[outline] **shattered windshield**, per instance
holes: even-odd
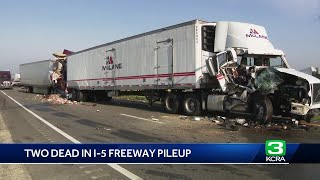
[[[241,56],[237,57],[241,60],[239,60],[240,64],[248,66],[263,66],[274,67],[278,67],[287,68],[286,64],[285,63],[281,57],[282,56],[274,56],[256,55],[243,55],[245,56]]]

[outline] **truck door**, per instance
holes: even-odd
[[[206,60],[206,63],[208,71],[211,76],[215,76],[218,81],[221,88],[223,92],[226,91],[226,83],[230,81],[229,80],[226,72],[224,68],[222,67],[228,66],[226,65],[232,64],[237,62],[237,57],[236,53],[234,49],[228,49],[226,50],[216,54],[213,58],[211,57]]]
[[[115,74],[116,70],[115,72],[116,58],[115,49],[113,48],[111,49],[106,51],[106,57],[105,57],[107,68],[105,74],[106,74],[107,82],[107,86],[111,86],[114,87],[115,85]]]
[[[237,57],[236,53],[234,49],[228,49],[225,51],[221,51],[223,52],[218,53],[213,57],[208,58],[206,61],[206,65],[208,69],[208,71],[211,76],[215,76],[221,73],[223,73],[221,68],[229,64],[236,63],[237,61]]]
[[[155,68],[156,78],[156,84],[159,85],[172,85],[173,81],[172,75],[173,73],[173,41],[172,39],[168,39],[164,41],[157,42],[156,51],[156,64]]]

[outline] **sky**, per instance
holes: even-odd
[[[77,51],[133,35],[195,19],[199,19],[212,22],[219,21],[235,21],[252,23],[264,26],[267,30],[269,39],[277,49],[283,50],[290,65],[296,69],[302,69],[311,66],[320,66],[320,56],[316,54],[320,49],[320,0],[226,0],[222,1],[214,0],[163,0],[159,1],[145,0],[32,0],[25,1],[16,0],[0,0],[0,70],[10,70],[14,73],[18,73],[19,64],[53,58],[52,53],[60,52],[64,49]]]

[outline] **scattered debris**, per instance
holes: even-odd
[[[45,102],[49,102],[53,104],[78,104],[78,102],[77,101],[73,101],[66,99],[68,98],[63,98],[58,94],[53,94],[49,95],[43,95],[42,98],[42,102],[47,101]],[[41,95],[37,95],[38,98]]]
[[[111,129],[110,128],[102,127],[96,127],[95,130],[102,130],[111,131]]]
[[[101,112],[98,110],[96,110],[96,112]]]
[[[217,120],[218,119],[226,120],[228,118],[221,116],[217,116]]]
[[[274,131],[280,131],[281,129],[286,130],[308,130],[308,126],[304,124],[300,123],[300,121],[294,119],[290,120],[292,121],[283,119],[284,120],[277,120],[274,122],[270,122],[266,124],[260,122],[249,120],[242,118],[234,118],[236,119],[229,118],[222,116],[217,116],[216,118],[212,117],[208,118],[209,120],[225,129],[234,131],[239,129],[240,126],[248,128],[263,129],[268,129]]]
[[[217,120],[213,119],[212,122],[217,123],[215,124],[220,125],[224,124],[224,121]]]
[[[250,126],[249,123],[245,123],[241,126],[245,127],[249,127]]]
[[[186,120],[188,117],[189,116],[179,116],[180,119]]]
[[[298,126],[299,125],[299,121],[295,120],[297,119],[292,119],[292,123]]]
[[[200,121],[202,119],[199,117],[195,117],[197,116],[193,117],[193,120],[196,121]]]
[[[246,121],[245,119],[237,119],[235,120],[237,124],[242,125],[243,125],[247,122]]]

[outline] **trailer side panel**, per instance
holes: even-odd
[[[134,38],[101,46],[69,56],[67,69],[68,75],[68,87],[80,89],[100,90],[104,89],[113,90],[157,89],[176,88],[194,88],[197,80],[195,73],[196,69],[195,54],[195,23],[174,28],[166,29],[153,33],[144,35]]]

